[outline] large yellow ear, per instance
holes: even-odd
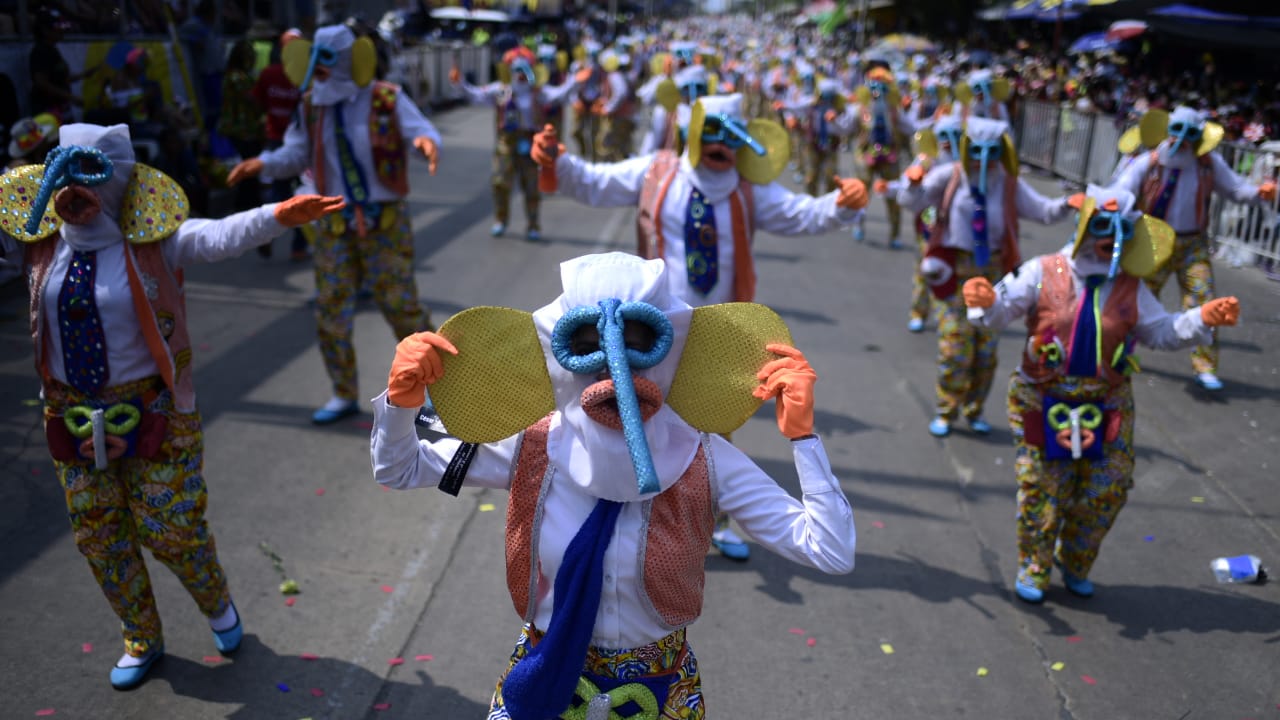
[[[1096,209],[1096,198],[1085,196],[1082,204],[1077,208],[1079,215],[1075,236],[1072,252],[1072,258],[1077,257],[1083,245],[1086,236],[1088,224]]]
[[[719,85],[719,79],[716,73],[709,72],[707,76],[707,93],[710,95],[714,95],[718,93]]]
[[[534,67],[535,84],[539,86],[547,85],[550,79],[550,69],[545,65],[540,63]]]
[[[1202,156],[1206,155],[1214,150],[1224,138],[1225,130],[1221,124],[1210,122],[1205,122],[1203,129],[1201,141],[1196,150],[1197,156]]]
[[[561,50],[556,52],[556,63],[558,70],[562,73],[566,71],[569,65],[569,54],[565,51]]]
[[[620,66],[620,59],[616,54],[612,54],[604,58],[604,59],[601,63],[601,67],[608,72],[616,72]]]
[[[973,94],[972,90],[967,83],[959,82],[953,88],[952,93],[957,101],[963,105],[967,105],[973,100]]]
[[[55,212],[52,197],[48,202],[36,233],[28,234],[25,228],[32,211],[31,206],[39,191],[45,169],[44,164],[23,166],[0,176],[0,231],[23,243],[34,243],[51,236],[60,229],[62,222]]]
[[[352,78],[359,87],[365,87],[374,79],[377,67],[377,57],[376,48],[372,40],[367,37],[362,37],[356,40],[352,48]]]
[[[688,124],[686,144],[686,153],[692,167],[697,168],[701,158],[701,136],[705,121],[705,109],[700,100],[694,103],[691,109],[690,119]]]
[[[458,349],[457,355],[441,352],[444,375],[428,389],[431,400],[447,431],[465,442],[481,443],[494,442],[514,435],[532,425],[555,409],[555,397],[542,348],[531,313],[500,307],[475,307],[454,315],[438,331]]]
[[[1133,126],[1124,132],[1119,139],[1117,143],[1117,148],[1122,155],[1130,155],[1138,151],[1141,145],[1141,138],[1139,126]]]
[[[670,53],[664,52],[653,54],[650,60],[650,71],[652,76],[661,76],[667,74],[667,65],[671,58]]]
[[[572,55],[575,61],[579,61],[580,62],[586,59],[587,53],[585,46],[581,45],[577,45],[572,50]]]
[[[127,241],[134,244],[144,244],[159,241],[171,236],[182,222],[189,218],[191,209],[187,196],[179,184],[161,171],[141,163],[137,163],[126,189],[120,214],[119,227]]]
[[[1009,80],[1005,78],[997,78],[992,81],[992,98],[998,102],[1006,102],[1011,95],[1012,89]]]
[[[1001,137],[1002,145],[1002,151],[1001,160],[1004,165],[1006,171],[1010,176],[1015,177],[1018,175],[1020,165],[1016,149],[1010,135],[1006,133]]]
[[[509,65],[504,62],[499,62],[496,67],[496,71],[497,77],[500,83],[507,85],[511,84],[512,80],[511,69]]]
[[[676,84],[671,79],[667,78],[662,80],[657,86],[655,90],[655,101],[669,113],[674,112],[680,102],[681,96]]]
[[[871,91],[867,86],[863,85],[858,87],[855,91],[855,96],[858,103],[864,108],[871,103]]]
[[[306,77],[312,54],[312,41],[301,39],[297,39],[290,42],[282,49],[281,54],[282,63],[286,76],[293,85],[300,88]]]
[[[773,182],[787,166],[790,158],[790,141],[788,132],[775,121],[764,119],[751,120],[746,131],[765,148],[766,152],[764,156],[757,155],[749,146],[743,146],[736,151],[736,166],[738,173],[752,183],[763,185]],[[694,158],[690,156],[691,163]]]
[[[1142,144],[1149,148],[1155,148],[1168,136],[1168,124],[1169,116],[1167,112],[1159,109],[1151,109],[1144,114],[1139,123],[1139,131]]]
[[[1135,224],[1134,235],[1125,245],[1121,258],[1121,267],[1127,274],[1140,278],[1145,278],[1154,274],[1171,256],[1174,248],[1175,232],[1168,224],[1161,220],[1144,214]]]
[[[916,132],[913,138],[917,155],[924,155],[931,158],[938,158],[938,143],[936,134],[932,129],[927,128]]]
[[[689,332],[667,402],[686,422],[702,432],[726,434],[740,428],[763,403],[751,394],[760,383],[756,375],[766,363],[779,357],[764,348],[771,343],[794,344],[789,331],[781,318],[768,307],[753,303],[728,303],[697,308],[693,311]]]

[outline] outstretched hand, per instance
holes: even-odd
[[[1240,310],[1238,299],[1234,296],[1212,299],[1200,307],[1201,318],[1206,326],[1214,327],[1224,325],[1233,326],[1238,323]]]
[[[785,344],[776,343],[765,346],[767,350],[783,357],[766,363],[756,376],[763,383],[752,392],[754,396],[762,400],[776,398],[777,423],[781,433],[789,439],[798,439],[813,434],[814,399],[813,388],[818,376],[799,350]]]
[[[394,405],[404,408],[417,408],[425,403],[426,388],[439,380],[444,373],[440,350],[456,355],[458,351],[450,341],[435,332],[423,332],[408,336],[397,345],[396,354],[391,367],[388,380],[388,398]]]
[[[448,75],[448,79],[451,85],[457,85],[461,83],[462,78],[460,69],[455,65],[450,68]]]
[[[920,183],[923,179],[925,174],[924,169],[921,165],[910,165],[905,172],[905,176],[912,185]]]
[[[340,196],[324,196],[313,194],[305,194],[295,196],[277,204],[273,212],[275,219],[283,226],[293,228],[304,226],[329,214],[341,210],[346,206],[345,199]]]
[[[1259,186],[1258,193],[1259,198],[1268,202],[1276,199],[1277,195],[1277,182],[1269,180]]]
[[[439,151],[437,144],[429,137],[422,136],[413,139],[413,145],[427,160],[430,175],[434,176],[437,170]]]
[[[863,182],[855,178],[841,178],[837,175],[832,177],[838,188],[836,203],[838,207],[850,210],[860,210],[866,207],[869,201],[867,189]]]
[[[229,188],[247,179],[260,175],[263,170],[263,163],[259,158],[255,157],[243,160],[235,165],[227,176],[226,183]]]
[[[966,281],[962,288],[962,294],[966,307],[986,309],[994,305],[996,297],[992,284],[986,277],[974,277]]]

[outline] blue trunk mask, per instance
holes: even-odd
[[[24,230],[31,235],[36,234],[49,202],[55,191],[74,184],[91,187],[105,183],[113,177],[114,167],[112,162],[100,149],[84,146],[55,147],[47,156],[41,185],[33,202],[30,215]]]

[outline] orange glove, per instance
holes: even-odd
[[[346,204],[344,198],[340,196],[324,196],[313,194],[305,194],[295,196],[277,204],[273,212],[276,221],[285,226],[292,228],[304,226],[324,216],[342,209]]]
[[[860,180],[852,178],[841,179],[838,175],[833,177],[834,181],[839,187],[836,203],[838,207],[851,210],[860,210],[868,204],[869,198],[865,184]]]
[[[233,167],[227,176],[226,183],[228,187],[233,186],[244,180],[260,175],[263,170],[263,163],[259,158],[255,157],[243,160]]]
[[[917,184],[921,182],[925,174],[923,167],[919,165],[910,165],[905,172],[905,176],[912,185]]]
[[[1277,195],[1277,183],[1269,180],[1259,186],[1258,193],[1259,198],[1266,201],[1274,201]]]
[[[994,305],[996,297],[992,284],[986,277],[974,277],[966,281],[962,288],[963,299],[967,307],[987,309]]]
[[[576,114],[581,114],[585,111],[586,107],[584,102],[580,99],[574,101],[572,105],[574,110]]]
[[[605,114],[605,104],[603,100],[596,100],[591,107],[591,112],[593,115],[602,116]]]
[[[814,395],[812,391],[818,376],[799,350],[784,344],[768,344],[766,350],[784,357],[766,363],[756,376],[763,383],[753,390],[754,397],[764,400],[777,397],[776,406],[777,420],[780,431],[785,437],[795,440],[813,434]]]
[[[837,117],[837,112],[833,109],[829,109],[824,113],[824,117],[827,122],[834,122]]]
[[[418,408],[424,404],[426,388],[440,379],[444,372],[439,349],[457,355],[457,350],[453,344],[441,335],[431,332],[423,332],[411,335],[399,342],[388,378],[388,400],[397,407],[408,408]]]
[[[793,131],[798,128],[798,119],[792,116],[787,116],[784,121],[786,129]]]
[[[888,192],[888,182],[882,178],[878,178],[874,180],[872,189],[875,194],[883,196]]]
[[[565,146],[558,141],[558,136],[553,125],[547,123],[542,131],[534,136],[529,156],[540,166],[554,168],[558,156],[565,152]]]
[[[460,84],[462,77],[459,68],[455,65],[450,68],[448,76],[449,82],[454,85]]]
[[[1239,317],[1239,302],[1237,297],[1231,297],[1217,298],[1209,301],[1200,307],[1201,318],[1205,325],[1212,327],[1226,325],[1233,326],[1237,324]]]
[[[439,152],[438,147],[434,141],[428,137],[422,136],[413,139],[413,147],[422,153],[429,163],[429,173],[434,176],[437,170]]]
[[[776,111],[781,111],[784,107],[784,103],[781,101],[777,101],[775,100],[772,104],[773,109]]]
[[[585,83],[589,81],[592,75],[591,69],[587,68],[583,68],[575,73],[574,79],[579,83]]]

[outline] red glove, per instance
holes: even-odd
[[[1200,312],[1202,320],[1206,326],[1214,327],[1225,325],[1233,326],[1237,324],[1239,317],[1239,303],[1237,297],[1226,297],[1210,300],[1200,307]]]
[[[422,332],[407,337],[398,344],[388,379],[388,400],[397,407],[408,408],[418,408],[424,404],[426,387],[440,380],[444,372],[439,349],[457,355],[457,350],[452,343],[439,334],[431,332]]]
[[[345,199],[340,196],[323,196],[312,194],[305,194],[292,197],[276,205],[273,213],[275,218],[280,224],[291,228],[304,226],[326,215],[339,210],[345,207]]]
[[[413,139],[413,147],[422,153],[429,163],[429,173],[434,176],[437,170],[439,150],[437,144],[430,138],[424,136]]]
[[[869,199],[866,186],[861,180],[850,178],[842,179],[836,175],[834,179],[839,188],[839,192],[836,202],[838,207],[853,210],[860,210],[868,205]]]
[[[962,288],[962,294],[966,307],[987,309],[994,305],[996,297],[993,287],[989,280],[983,277],[975,277],[966,281]]]
[[[259,158],[255,157],[243,160],[233,167],[227,176],[226,183],[229,188],[247,179],[258,176],[263,170],[263,163]]]
[[[817,375],[799,350],[784,344],[769,344],[765,349],[784,357],[769,362],[758,372],[757,377],[763,383],[753,391],[753,395],[762,400],[776,398],[777,425],[784,436],[794,440],[813,434],[814,395],[813,390]]]

